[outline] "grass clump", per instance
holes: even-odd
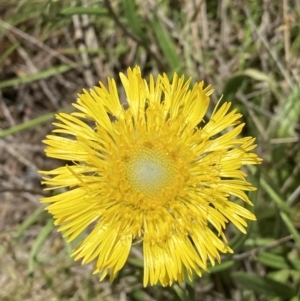
[[[243,1],[231,3],[224,1],[159,1],[141,0],[111,1],[106,0],[56,1],[23,0],[19,1],[1,1],[0,38],[0,195],[0,267],[0,299],[5,301],[72,300],[238,300],[298,300],[300,283],[300,222],[299,182],[300,174],[299,140],[300,100],[300,59],[298,53],[300,42],[299,16],[300,10],[299,1],[282,1],[270,6],[264,1]],[[127,265],[112,284],[106,281],[98,282],[97,276],[91,276],[92,267],[74,263],[69,259],[70,247],[54,229],[51,218],[40,208],[39,199],[43,192],[38,171],[58,167],[58,162],[46,160],[41,141],[52,129],[51,120],[57,111],[68,111],[82,88],[92,87],[109,76],[117,78],[118,73],[139,64],[144,74],[161,72],[186,74],[196,80],[202,79],[216,90],[215,95],[221,95],[242,112],[247,125],[243,133],[257,137],[258,151],[264,162],[261,167],[248,170],[251,180],[259,189],[250,195],[258,221],[250,224],[247,235],[239,235],[234,228],[229,228],[227,235],[235,254],[231,257],[227,257],[208,274],[182,286],[174,285],[169,288],[156,287],[142,288],[142,261],[138,254],[132,254]]]

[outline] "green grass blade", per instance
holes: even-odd
[[[40,116],[36,118],[15,126],[9,128],[4,130],[0,131],[0,138],[17,133],[24,130],[35,127],[38,125],[48,121],[54,118],[56,113],[59,113],[57,112],[53,113],[51,113]]]
[[[229,244],[232,249],[235,253],[239,252],[243,247],[244,246],[246,241],[249,237],[248,236],[249,231],[247,231],[247,234],[246,234],[239,232],[230,240]]]
[[[27,83],[47,78],[53,76],[57,74],[61,74],[66,72],[73,68],[74,67],[72,67],[68,65],[61,65],[56,67],[55,67],[35,73],[36,74],[31,74],[24,76],[11,79],[0,82],[0,88],[10,87],[15,85]]]
[[[275,202],[279,209],[285,212],[290,212],[290,209],[286,202],[281,195],[276,186],[274,183],[270,184],[271,180],[265,172],[263,172],[263,176],[265,177],[261,177],[260,182],[261,188],[270,196],[271,200]],[[253,173],[254,169],[255,168],[249,168]],[[267,179],[267,180],[265,179],[266,177]]]
[[[154,31],[157,41],[164,55],[165,59],[170,67],[172,71],[178,72],[181,70],[182,66],[181,61],[178,54],[177,55],[176,47],[173,40],[172,39],[160,21],[157,17],[154,17],[153,21],[152,22],[152,27]]]
[[[287,204],[281,196],[274,186],[275,185],[271,186],[264,178],[261,178],[261,186],[268,195],[270,196],[271,200],[275,202],[278,207],[280,211],[280,215],[289,232],[293,237],[297,245],[300,246],[300,235],[298,231],[295,227],[289,216],[291,214],[291,210]]]
[[[175,292],[177,296],[176,301],[178,300],[179,301],[184,301],[188,300],[192,301],[191,296],[188,296],[188,291],[176,284],[176,285],[173,286],[174,292]]]
[[[278,116],[276,124],[274,124],[274,130],[277,130],[278,137],[285,137],[294,136],[296,132],[297,125],[300,119],[300,87],[297,85],[295,85],[293,90],[287,97],[282,100],[282,102],[277,109],[278,114],[276,115]]]
[[[257,81],[265,82],[269,84],[270,88],[274,94],[278,97],[279,93],[276,89],[276,84],[272,77],[260,71],[255,69],[250,68],[248,69],[243,70],[245,71],[235,73],[226,83],[223,90],[223,97],[226,101],[227,100],[233,96],[242,86],[242,85],[247,78],[251,78]]]
[[[133,300],[136,301],[145,301],[149,300],[149,299],[148,295],[144,291],[140,289],[135,289],[137,290],[134,290],[131,294]]]
[[[145,39],[145,37],[144,33],[142,29],[142,22],[140,17],[137,12],[136,7],[135,0],[124,0],[124,10],[127,21],[128,24],[132,32],[137,36],[142,39]]]
[[[31,249],[29,259],[28,268],[30,273],[32,273],[34,272],[36,260],[35,260],[39,250],[44,242],[47,238],[50,233],[51,233],[55,226],[54,227],[53,220],[51,219],[49,219],[47,223],[37,237]]]
[[[219,264],[214,265],[216,266],[212,266],[210,267],[209,265],[209,270],[211,274],[216,273],[227,270],[228,269],[234,266],[235,262],[236,261],[230,260],[226,260],[228,261],[225,261]]]
[[[106,9],[101,7],[70,7],[63,9],[60,13],[60,14],[65,16],[80,15],[84,14],[91,15],[108,15]]]
[[[286,300],[288,298],[292,298],[296,293],[293,288],[288,285],[274,280],[266,277],[262,277],[258,275],[253,273],[239,272],[233,272],[232,275],[236,282],[240,284],[243,288],[248,289],[258,294],[262,294],[266,296],[271,296],[283,298],[282,300]]]
[[[137,258],[131,257],[128,258],[128,263],[129,263],[135,267],[139,268],[143,268],[144,266],[143,260]]]
[[[300,249],[300,236],[299,232],[295,227],[290,218],[286,213],[281,211],[280,214],[281,217],[290,234],[294,237],[293,238]]]
[[[300,271],[300,260],[290,260],[287,258],[267,252],[262,252],[258,254],[257,259],[259,262],[266,266],[277,269],[295,269]]]
[[[72,107],[73,106],[68,106],[60,110],[59,110],[55,112],[43,115],[35,118],[28,121],[9,128],[0,131],[0,138],[7,137],[5,136],[11,135],[30,128],[36,127],[41,124],[47,122],[51,120],[55,117],[55,115],[61,112],[67,112],[71,111]]]
[[[43,213],[45,212],[43,206],[39,206],[28,218],[24,221],[18,229],[17,233],[15,237],[16,241],[17,240],[23,235],[24,231],[28,228],[39,219],[42,214]]]
[[[15,43],[12,45],[1,54],[0,59],[0,67],[1,65],[10,55],[13,51],[17,49],[17,47],[21,44],[19,43]]]

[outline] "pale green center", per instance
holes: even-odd
[[[157,196],[160,192],[168,187],[173,183],[174,175],[176,171],[174,164],[175,163],[169,155],[165,153],[163,149],[154,146],[150,145],[144,145],[137,147],[132,150],[131,155],[127,163],[126,171],[128,180],[132,188],[141,192],[146,196],[151,198]]]

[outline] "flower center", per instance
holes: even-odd
[[[144,142],[143,144],[135,146],[130,152],[130,155],[126,165],[126,176],[132,188],[143,193],[147,197],[152,198],[154,197],[174,183],[174,177],[177,173],[177,171],[174,160],[172,158],[164,148],[160,146],[154,145],[150,142]]]

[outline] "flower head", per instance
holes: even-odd
[[[204,88],[203,82],[197,83],[190,89],[191,79],[186,80],[175,73],[170,83],[166,75],[160,75],[155,79],[151,75],[148,83],[143,79],[139,68],[135,67],[120,75],[128,104],[127,110],[120,102],[115,81],[109,78],[107,89],[102,83],[89,92],[83,90],[74,106],[78,111],[70,114],[61,113],[57,115],[55,135],[48,135],[46,141],[46,156],[71,161],[68,165],[43,173],[46,177],[43,183],[55,189],[66,187],[67,191],[41,200],[51,204],[46,208],[53,216],[60,230],[70,242],[91,225],[94,226],[73,253],[76,260],[81,258],[84,264],[95,260],[95,273],[100,273],[101,280],[109,273],[112,280],[125,263],[134,242],[142,244],[144,260],[144,285],[153,285],[160,281],[162,285],[171,285],[173,281],[183,282],[185,271],[191,279],[194,270],[201,277],[201,270],[207,270],[208,260],[213,265],[221,260],[219,253],[233,252],[226,243],[224,232],[227,223],[232,222],[240,231],[245,232],[246,219],[255,220],[255,216],[248,210],[230,200],[231,195],[251,204],[245,192],[255,190],[245,179],[246,174],[240,169],[242,165],[257,164],[262,161],[251,151],[255,146],[253,137],[237,138],[245,124],[239,122],[242,115],[230,109],[231,103],[224,103],[219,109],[215,109],[210,118],[205,121],[212,91],[209,87]]]

